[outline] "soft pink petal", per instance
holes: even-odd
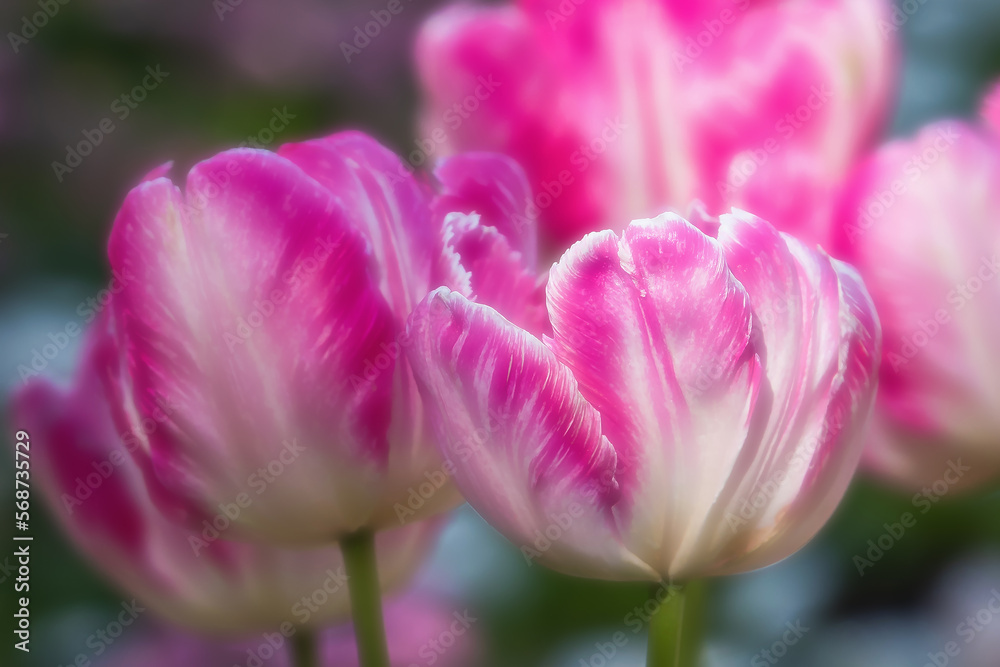
[[[296,551],[233,541],[224,523],[219,531],[209,522],[195,526],[177,523],[161,512],[132,457],[143,433],[163,427],[164,415],[139,430],[118,432],[112,423],[99,376],[106,347],[113,343],[99,327],[89,334],[82,363],[71,388],[63,390],[37,379],[14,398],[16,421],[30,433],[33,479],[50,511],[84,555],[131,599],[173,622],[205,631],[247,633],[274,629],[284,621],[320,626],[347,617],[348,595],[345,579],[330,577],[344,566],[338,546]],[[441,522],[425,521],[411,527],[380,532],[377,539],[381,581],[388,590],[407,580],[435,540]],[[296,603],[326,586],[328,602],[307,615],[293,612]]]
[[[414,341],[410,357],[428,399],[439,413],[439,442],[465,498],[495,527],[535,559],[567,573],[618,579],[656,579],[657,575],[622,546],[611,510],[618,496],[614,451],[601,433],[600,415],[581,396],[573,376],[540,341],[510,324],[490,308],[477,305],[448,290],[436,290],[415,312],[410,326]],[[545,538],[546,529],[560,533],[558,539]]]
[[[388,492],[370,521],[376,525],[395,525],[412,521],[460,502],[457,494],[449,484],[424,502],[420,513],[412,513],[411,489],[426,481],[425,475],[441,470],[441,463],[425,415],[425,409],[402,349],[409,344],[402,332],[412,309],[433,288],[443,284],[470,293],[473,276],[463,260],[442,238],[442,222],[428,189],[394,153],[360,132],[343,132],[321,139],[283,146],[278,153],[296,163],[331,192],[344,205],[352,225],[363,233],[371,248],[371,272],[379,277],[379,287],[391,307],[398,327],[396,337],[365,361],[364,375],[391,376],[393,384],[392,415],[387,438],[392,445],[382,487]],[[384,368],[383,359],[394,361],[394,367]],[[521,270],[517,264],[514,275]]]
[[[173,161],[169,161],[158,166],[150,171],[143,177],[142,182],[152,181],[161,178],[168,178],[169,174],[173,167]]]
[[[128,380],[121,421],[139,423],[167,403],[175,408],[167,422],[144,442],[160,479],[174,491],[200,500],[206,513],[248,490],[248,478],[296,442],[304,451],[268,489],[268,503],[254,503],[240,520],[245,529],[279,538],[322,539],[362,526],[372,508],[375,481],[387,458],[386,426],[390,409],[391,373],[365,379],[365,362],[375,358],[394,335],[392,316],[370,276],[365,243],[330,193],[287,160],[263,151],[235,150],[194,166],[189,176],[186,200],[165,178],[144,183],[130,193],[115,223],[108,251],[113,269],[129,277],[113,305]],[[309,525],[287,519],[300,514],[304,495],[313,496]],[[351,475],[336,474],[350,462]]]
[[[718,507],[717,525],[709,541],[720,572],[732,572],[752,569],[782,559],[800,548],[823,526],[844,493],[859,460],[862,444],[859,434],[874,396],[881,337],[874,309],[862,283],[851,269],[778,233],[769,224],[739,211],[723,217],[720,238],[733,271],[746,287],[761,327],[765,353],[766,387],[772,410],[760,430],[761,448],[745,468],[741,481]]]
[[[557,62],[571,63],[577,55],[560,46],[548,24],[535,21],[518,8],[453,6],[427,22],[416,44],[417,66],[429,103],[422,117],[421,132],[427,136],[444,131],[448,140],[442,147],[452,153],[474,149],[493,150],[512,156],[526,171],[548,242],[557,237],[561,242],[578,236],[581,220],[593,226],[605,212],[605,199],[614,195],[607,164],[589,162],[582,172],[579,151],[593,138],[592,115],[579,113],[580,107],[598,109],[599,102],[586,80],[570,70],[563,84],[548,79],[556,72]],[[564,84],[567,89],[564,103],[554,103],[541,92],[544,86],[557,93]],[[605,121],[602,117],[595,131],[600,132]],[[577,114],[566,113],[571,105]],[[614,113],[607,120],[614,124]],[[578,163],[570,163],[575,154]],[[555,46],[559,54],[548,49]]]
[[[744,486],[738,502],[729,505],[728,527],[738,534],[737,543],[745,539],[746,552],[719,569],[725,573],[751,570],[776,562],[796,552],[817,534],[836,509],[855,473],[865,445],[864,432],[876,392],[881,345],[881,332],[874,306],[857,273],[849,266],[833,260],[832,265],[838,285],[838,294],[824,296],[818,280],[812,284],[821,298],[840,305],[834,312],[819,315],[832,325],[839,325],[836,341],[818,340],[815,344],[834,348],[834,359],[823,358],[833,366],[819,380],[798,408],[799,418],[788,426],[781,452],[773,457],[752,487]],[[828,259],[793,244],[793,249],[804,266],[819,264],[825,275]],[[768,500],[762,507],[753,506],[763,498]],[[825,328],[821,325],[816,329],[822,334]]]
[[[339,200],[355,228],[362,232],[372,248],[372,273],[377,275],[382,293],[393,309],[399,322],[403,324],[413,308],[433,286],[431,277],[438,245],[431,218],[429,197],[425,187],[421,186],[411,172],[394,153],[360,132],[343,132],[320,139],[282,146],[278,154],[292,161],[327,188]]]
[[[475,213],[480,216],[482,225],[496,229],[506,239],[511,251],[519,253],[522,266],[533,271],[537,263],[537,231],[531,190],[523,171],[515,162],[506,156],[490,153],[464,153],[441,161],[434,172],[442,190],[435,202],[435,208],[442,217],[452,212]]]
[[[97,348],[107,345],[106,333],[90,334],[85,347],[78,385],[64,390],[42,379],[35,379],[14,396],[11,409],[14,421],[31,435],[33,448],[30,452],[33,472],[43,495],[57,516],[78,540],[87,555],[107,567],[124,566],[127,560],[140,559],[146,527],[142,511],[131,498],[135,479],[120,473],[111,460],[112,451],[119,465],[130,466],[129,456],[112,424],[102,395],[100,377],[95,366]]]
[[[490,306],[516,325],[538,336],[549,332],[545,303],[545,284],[535,271],[524,266],[520,253],[512,248],[507,238],[494,227],[485,226],[485,220],[474,214],[451,213],[445,217],[443,227],[445,246],[453,251],[462,265],[468,272],[468,296],[478,303]]]
[[[1000,282],[993,277],[1000,269],[1000,234],[997,226],[1000,198],[1000,141],[993,132],[956,121],[941,121],[923,129],[914,137],[889,142],[857,169],[847,186],[840,209],[840,225],[833,251],[857,266],[874,299],[884,330],[884,360],[880,372],[880,390],[870,445],[865,456],[868,469],[899,485],[916,490],[941,479],[959,459],[971,468],[955,484],[966,489],[1000,474],[1000,451],[996,446],[1000,425],[996,407],[1000,402],[1000,357],[995,341],[1000,328]]]
[[[688,546],[697,537],[706,514],[734,470],[746,440],[760,379],[760,364],[752,338],[751,308],[745,291],[728,270],[719,244],[677,216],[664,215],[657,219],[633,222],[620,240],[611,232],[593,233],[571,248],[552,270],[547,294],[554,332],[552,346],[558,358],[572,369],[585,398],[600,411],[604,432],[617,451],[625,497],[615,514],[626,527],[633,550],[667,577],[682,574],[690,568]]]

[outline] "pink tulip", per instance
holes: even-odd
[[[110,266],[125,284],[110,306],[115,349],[106,370],[114,418],[120,430],[139,433],[136,451],[158,502],[180,499],[171,510],[203,519],[248,494],[262,494],[233,521],[239,534],[288,543],[323,543],[362,529],[388,528],[458,503],[426,426],[423,406],[402,351],[410,343],[403,332],[410,310],[433,288],[444,285],[497,307],[514,321],[534,328],[544,313],[536,278],[526,262],[535,255],[532,220],[524,214],[529,192],[523,175],[509,158],[484,154],[457,155],[440,167],[435,191],[386,149],[364,135],[350,132],[283,147],[276,153],[245,148],[222,153],[191,168],[184,193],[159,171],[129,193],[115,222],[109,245]],[[158,418],[162,425],[146,434],[141,424]]]
[[[477,149],[498,150],[516,158],[528,173],[544,234],[557,251],[589,231],[703,200],[712,211],[735,206],[756,211],[782,229],[813,240],[826,230],[835,191],[857,157],[874,138],[887,114],[895,50],[894,27],[886,21],[888,3],[878,0],[818,0],[811,2],[743,0],[682,1],[678,0],[526,0],[501,7],[456,5],[427,22],[417,43],[417,63],[427,102],[422,121],[423,141],[444,152]]]
[[[477,664],[479,630],[476,617],[424,594],[411,594],[388,600],[386,606],[386,622],[391,667],[410,667],[414,665],[433,664],[437,667],[466,667]],[[193,635],[167,630],[151,630],[117,645],[93,663],[95,667],[175,667],[180,664],[195,667],[265,664],[269,667],[290,667],[287,639],[273,633],[251,639],[234,642],[211,641]],[[320,634],[319,663],[323,667],[357,667],[357,652],[350,625],[327,629]],[[273,644],[278,648],[272,653]]]
[[[227,540],[230,519],[224,512],[194,529],[171,520],[160,510],[130,454],[138,445],[137,432],[118,433],[114,427],[97,377],[108,340],[96,335],[71,389],[63,390],[43,380],[34,380],[14,399],[17,422],[30,434],[33,477],[51,510],[76,545],[98,569],[143,607],[179,624],[205,631],[228,632],[274,631],[287,622],[299,627],[317,627],[348,617],[349,604],[343,557],[336,545],[301,551]],[[436,540],[440,521],[428,520],[378,534],[380,577],[387,589],[398,586],[408,578]],[[168,405],[159,420],[147,425],[149,433],[166,427],[173,409]]]
[[[885,328],[885,359],[881,372],[881,389],[865,460],[868,469],[907,488],[929,490],[934,499],[951,490],[970,487],[1000,475],[1000,353],[996,340],[1000,334],[1000,199],[1000,136],[959,121],[943,121],[922,129],[914,138],[890,142],[859,167],[844,198],[836,253],[855,263],[870,289]]]
[[[802,547],[828,519],[851,479],[862,450],[857,436],[873,400],[880,352],[880,327],[866,291],[853,269],[778,233],[769,223],[739,210],[716,221],[701,218],[697,227],[674,215],[632,222],[620,237],[611,231],[592,233],[571,247],[551,271],[546,296],[553,334],[539,340],[493,311],[445,288],[433,292],[411,317],[411,359],[429,400],[434,402],[445,455],[456,468],[455,481],[473,508],[521,548],[525,557],[569,574],[608,579],[680,580],[749,570],[776,562]]]

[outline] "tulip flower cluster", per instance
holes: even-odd
[[[102,395],[99,363],[109,351],[101,348],[103,341],[91,340],[73,386],[65,391],[42,381],[31,385],[19,395],[15,409],[37,444],[33,460],[46,500],[75,543],[112,580],[161,616],[182,625],[214,632],[272,631],[287,622],[301,628],[317,628],[349,616],[349,603],[343,559],[334,545],[312,550],[297,550],[225,539],[206,540],[199,526],[188,526],[171,519],[157,504],[136,463],[123,452],[127,451],[111,420],[108,402]],[[431,520],[379,533],[380,577],[389,589],[404,583],[434,541],[440,522]],[[103,464],[116,465],[87,497],[76,493],[81,482]]]
[[[544,321],[543,295],[536,276],[533,220],[524,214],[530,191],[518,167],[504,156],[476,153],[441,162],[431,183],[415,175],[393,154],[363,134],[344,133],[282,148],[278,153],[247,149],[225,152],[192,168],[183,194],[159,167],[128,195],[113,227],[109,248],[112,269],[132,277],[93,326],[77,377],[66,391],[38,378],[19,394],[13,408],[41,445],[37,463],[48,502],[79,546],[112,580],[165,618],[204,630],[242,632],[266,629],[305,633],[346,615],[404,580],[414,571],[438,532],[439,520],[401,522],[397,507],[443,462],[430,434],[429,418],[408,362],[405,323],[411,311],[433,286],[446,285],[473,299],[488,301],[521,325],[533,330]],[[460,500],[450,484],[443,484],[421,510],[427,515],[450,507]]]
[[[945,121],[862,159],[881,129],[891,91],[895,45],[879,28],[886,4],[871,0],[776,0],[524,2],[514,6],[450,7],[428,21],[417,44],[417,64],[426,95],[421,125],[447,153],[429,173],[417,173],[390,150],[360,132],[343,132],[278,148],[228,150],[193,166],[181,188],[169,179],[170,164],[155,170],[127,195],[110,231],[110,271],[130,276],[92,326],[78,372],[68,389],[36,379],[15,398],[15,413],[39,444],[36,462],[46,499],[76,544],[120,587],[175,623],[217,632],[307,634],[352,615],[356,641],[323,640],[317,665],[347,651],[366,667],[413,662],[394,620],[386,643],[380,595],[407,582],[433,544],[444,512],[465,500],[532,562],[581,577],[671,585],[664,607],[692,581],[762,568],[791,555],[813,538],[834,512],[861,462],[898,483],[967,487],[1000,477],[1000,354],[991,342],[1000,324],[999,143],[996,105],[988,105],[982,126]],[[650,665],[665,664],[670,627],[650,630]],[[207,648],[195,640],[191,653],[226,661],[233,646]],[[308,664],[301,641],[283,660]]]
[[[421,119],[424,133],[446,132],[445,150],[496,150],[514,156],[528,172],[545,239],[558,250],[587,232],[613,225],[619,231],[632,219],[654,216],[670,208],[683,210],[697,198],[715,212],[737,205],[811,241],[821,240],[839,183],[881,127],[891,89],[892,41],[885,39],[878,25],[888,14],[887,3],[869,0],[825,0],[801,2],[643,0],[568,2],[523,0],[511,6],[459,6],[443,11],[424,26],[417,47],[417,66],[428,100]],[[451,123],[449,113],[474,94],[483,76],[497,80],[497,90]]]
[[[497,295],[498,305],[516,319],[529,317],[536,286],[526,264],[532,253],[529,220],[519,217],[527,191],[519,172],[506,158],[475,155],[456,158],[440,168],[440,192],[434,193],[406,171],[400,159],[363,135],[348,133],[284,147],[277,153],[246,149],[229,151],[193,167],[184,193],[158,172],[128,195],[113,228],[108,250],[112,269],[136,276],[113,301],[107,335],[115,341],[105,369],[115,421],[125,431],[135,431],[165,404],[174,405],[174,417],[144,438],[139,458],[157,492],[182,514],[210,517],[245,492],[255,473],[266,488],[267,502],[249,504],[234,521],[239,532],[283,543],[324,543],[356,531],[399,525],[393,509],[440,459],[426,430],[423,405],[403,355],[405,318],[431,287],[446,284],[482,299]],[[426,509],[447,509],[459,499],[445,488]]]

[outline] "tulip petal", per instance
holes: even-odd
[[[443,160],[434,172],[441,185],[441,193],[435,202],[436,213],[443,221],[442,235],[446,255],[453,256],[466,272],[469,285],[459,291],[480,303],[490,305],[515,324],[539,336],[549,332],[544,300],[544,279],[539,279],[536,272],[537,254],[536,227],[532,212],[531,192],[524,174],[515,162],[506,157],[489,153],[467,153]]]
[[[449,213],[445,218],[443,228],[445,247],[454,252],[469,275],[469,296],[475,301],[492,307],[516,325],[538,336],[549,331],[545,305],[545,284],[538,277],[535,271],[524,266],[519,252],[512,249],[506,237],[493,227],[483,225],[483,220],[476,214]]]
[[[315,494],[320,514],[310,518],[318,540],[355,527],[376,492],[372,484],[386,464],[392,372],[365,377],[365,363],[377,357],[393,337],[392,314],[370,276],[365,244],[330,193],[289,161],[264,151],[234,150],[194,166],[189,176],[186,202],[166,178],[144,183],[130,193],[115,223],[108,251],[112,267],[126,278],[123,291],[112,301],[135,409],[124,418],[138,424],[165,402],[177,407],[176,415],[147,438],[157,472],[167,485],[198,498],[208,487],[224,503],[247,491],[252,474],[298,444],[303,453],[268,490],[268,503],[256,503],[247,512],[247,524],[278,537],[301,528],[288,520],[302,504],[302,494]],[[323,474],[352,460],[352,473],[335,482]]]
[[[601,433],[600,415],[581,396],[571,372],[537,339],[510,324],[490,308],[475,304],[457,294],[441,288],[432,293],[413,315],[410,328],[414,341],[410,357],[425,393],[438,412],[440,439],[446,459],[455,470],[456,483],[470,503],[497,529],[521,547],[526,556],[568,573],[617,579],[658,579],[658,575],[622,546],[611,510],[619,494],[615,476],[615,452]]]
[[[559,359],[572,369],[584,396],[601,414],[604,432],[618,453],[625,500],[616,511],[619,521],[629,526],[634,551],[668,576],[684,571],[687,547],[727,478],[733,474],[754,413],[761,370],[752,336],[751,307],[745,291],[728,270],[719,244],[682,219],[666,214],[657,219],[632,222],[620,241],[613,232],[593,233],[572,247],[552,270],[548,290],[548,303],[554,331],[552,347]]]
[[[14,397],[13,410],[17,422],[31,434],[32,475],[49,509],[80,549],[102,573],[145,606],[176,623],[206,631],[246,632],[269,630],[286,621],[321,626],[348,614],[348,594],[339,547],[330,545],[320,549],[292,550],[228,540],[225,531],[177,523],[161,512],[130,453],[140,432],[116,432],[101,385],[100,375],[109,349],[114,343],[99,320],[84,345],[83,360],[70,389],[61,389],[37,378]],[[431,520],[409,527],[378,532],[379,577],[385,590],[396,587],[409,578],[439,532],[441,522]],[[293,606],[322,587],[330,597],[306,619],[288,617]],[[165,416],[143,431],[162,427]]]
[[[531,189],[521,168],[509,157],[492,153],[464,153],[441,160],[434,173],[441,185],[441,193],[434,206],[443,216],[455,212],[479,214],[482,225],[496,229],[507,241],[512,251],[519,253],[522,265],[533,270],[537,262],[537,242],[535,221],[531,215],[532,209]]]
[[[802,547],[826,522],[852,479],[863,445],[858,433],[866,419],[874,396],[881,333],[872,303],[853,269],[776,232],[769,224],[737,210],[732,216],[723,216],[720,237],[732,270],[748,290],[761,326],[766,362],[766,390],[771,400],[771,413],[760,434],[762,447],[740,481],[719,504],[715,532],[706,536],[706,549],[711,553],[719,572],[740,572],[778,561]]]
[[[913,492],[938,481],[960,459],[972,469],[962,473],[953,489],[971,488],[1000,474],[1000,449],[996,446],[1000,425],[1000,372],[1000,350],[995,342],[1000,326],[1000,282],[994,277],[1000,270],[1000,238],[996,222],[1000,204],[1000,148],[996,125],[987,129],[956,121],[940,121],[922,129],[913,137],[891,141],[860,165],[845,189],[835,250],[859,268],[876,304],[884,333],[881,382],[872,432],[862,464],[884,479]],[[988,103],[983,120],[990,126]],[[892,201],[886,199],[893,186]]]
[[[431,276],[438,246],[430,216],[429,195],[413,176],[413,169],[405,166],[398,156],[363,133],[350,131],[339,133],[320,139],[282,146],[278,154],[292,161],[332,192],[342,203],[352,222],[372,246],[372,271],[379,275],[380,288],[402,326],[411,311],[432,287]]]
[[[475,145],[511,156],[523,167],[546,220],[545,232],[560,243],[579,236],[581,219],[591,226],[605,219],[606,199],[615,195],[614,182],[606,160],[592,160],[581,153],[613,123],[620,110],[595,117],[590,113],[579,114],[581,106],[598,114],[607,107],[600,94],[590,89],[593,61],[565,46],[554,35],[548,22],[538,22],[517,6],[481,7],[460,5],[447,8],[433,17],[423,26],[416,48],[417,69],[430,103],[421,120],[424,136],[446,135],[448,140],[441,148],[452,153],[473,149]],[[544,85],[557,92],[565,83],[571,90],[562,92],[562,101],[554,102],[539,93]],[[569,70],[557,85],[547,77],[558,76],[563,65]],[[462,106],[475,99],[475,110],[467,113]],[[559,190],[545,192],[544,182]]]
[[[62,389],[43,379],[35,379],[15,396],[11,408],[16,420],[32,437],[34,447],[31,452],[33,470],[43,493],[50,501],[55,514],[74,535],[86,535],[87,539],[80,542],[88,556],[105,567],[121,567],[130,559],[141,560],[144,535],[146,527],[142,513],[132,496],[129,480],[118,472],[108,459],[115,448],[124,463],[127,455],[111,423],[98,375],[91,360],[96,343],[92,335],[84,349],[83,380],[78,387]],[[88,476],[96,474],[96,480],[87,481]]]
[[[444,151],[495,150],[511,156],[523,166],[539,203],[542,236],[561,248],[584,232],[686,206],[699,197],[715,212],[732,205],[750,207],[783,229],[818,237],[826,231],[839,182],[880,130],[890,108],[895,41],[883,34],[889,3],[879,0],[821,0],[814,2],[756,2],[752,1],[666,2],[654,0],[600,1],[569,4],[555,0],[529,0],[496,7],[451,6],[427,21],[419,37],[416,56],[418,72],[427,101],[422,123],[427,136],[441,136]]]

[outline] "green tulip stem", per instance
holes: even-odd
[[[672,585],[658,584],[652,588],[652,599],[659,603],[656,609],[651,615],[649,623],[649,636],[647,654],[647,667],[693,667],[697,666],[700,649],[703,594],[703,586],[701,582],[694,582],[683,585]]]
[[[362,531],[341,540],[340,545],[344,558],[349,590],[360,667],[389,667],[389,663],[381,601],[381,593],[376,562],[374,532]]]

